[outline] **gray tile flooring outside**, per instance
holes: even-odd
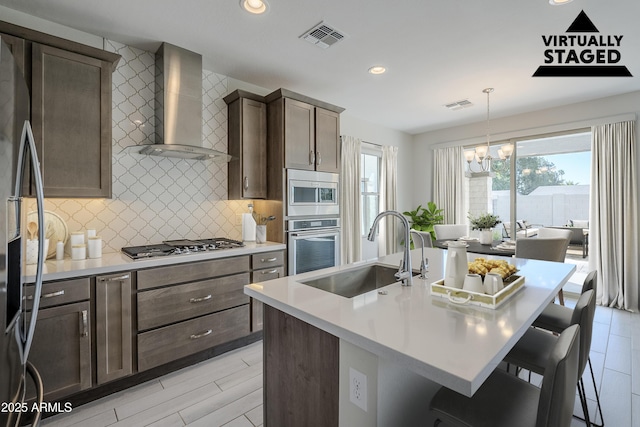
[[[226,354],[79,407],[67,414],[63,414],[44,420],[42,426],[89,426],[93,427],[110,426],[210,426],[249,427],[262,425],[262,343],[258,342]],[[640,427],[640,314],[598,306],[596,310],[593,341],[590,355],[602,404],[606,427]],[[591,380],[585,371],[585,381],[591,414],[595,413],[595,395]],[[581,426],[585,424],[574,419],[571,426]],[[567,298],[566,305],[575,305],[575,299]],[[576,398],[576,415],[581,413],[579,403]]]

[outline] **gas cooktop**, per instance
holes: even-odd
[[[206,239],[191,240],[185,239],[164,241],[160,244],[153,244],[141,246],[124,247],[120,250],[127,256],[135,260],[156,257],[173,255],[188,254],[235,248],[244,247],[244,243],[240,241],[224,238],[210,238]]]

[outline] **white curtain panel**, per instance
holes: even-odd
[[[589,268],[598,272],[597,299],[598,304],[634,311],[638,311],[638,218],[637,175],[635,137],[635,121],[629,121],[592,127],[592,153],[590,227],[589,239],[590,243]]]
[[[341,259],[343,264],[356,262],[361,260],[362,245],[361,238],[361,213],[360,188],[361,172],[360,157],[362,141],[354,137],[342,135],[341,138],[342,142],[341,147],[341,163],[340,196],[341,240]]]
[[[380,211],[391,210],[397,210],[397,159],[398,147],[392,146],[382,146],[381,187],[381,202]],[[381,256],[397,252],[398,250],[397,231],[398,227],[396,223],[398,220],[388,216],[385,220],[380,222],[380,235],[383,239],[383,243],[379,247],[379,251]]]
[[[464,151],[463,146],[457,146],[438,149],[434,151],[434,181],[433,201],[439,209],[444,209],[444,224],[465,224],[467,221],[467,205],[464,193],[465,166]]]

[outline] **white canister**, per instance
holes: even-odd
[[[56,260],[63,260],[64,258],[64,244],[62,241],[58,241],[56,245]]]
[[[88,238],[88,258],[101,258],[102,254],[102,240],[100,236],[93,236]]]
[[[86,259],[86,246],[85,244],[81,244],[79,245],[72,245],[71,250],[71,254],[72,260],[82,260]]]
[[[94,229],[87,229],[86,233],[87,235],[87,240],[92,237],[95,237],[96,235],[96,230]]]
[[[70,243],[71,247],[79,245],[83,245],[85,244],[84,233],[82,232],[73,232],[71,233],[70,234]]]

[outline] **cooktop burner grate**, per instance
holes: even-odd
[[[124,254],[135,260],[161,256],[186,254],[219,250],[243,247],[245,246],[243,242],[226,238],[211,238],[209,239],[200,239],[196,240],[182,239],[165,241],[161,244],[154,244],[141,246],[127,247],[120,249]]]

